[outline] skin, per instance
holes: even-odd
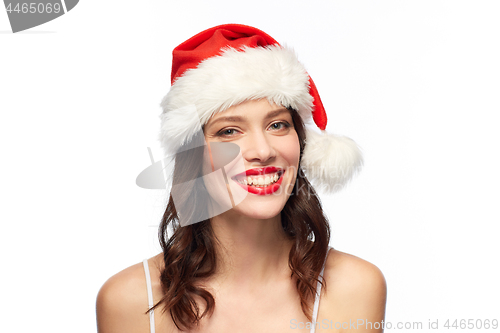
[[[207,142],[232,142],[239,145],[246,169],[269,166],[287,168],[283,180],[283,191],[278,191],[271,195],[260,196],[249,194],[238,206],[210,220],[214,231],[222,243],[216,273],[207,280],[199,282],[213,294],[217,302],[213,316],[204,317],[200,325],[190,332],[274,332],[310,332],[304,326],[308,321],[300,306],[300,300],[288,264],[288,254],[292,244],[281,228],[280,213],[286,203],[295,180],[299,159],[299,144],[290,113],[283,107],[268,103],[267,99],[242,103],[212,117],[204,128]],[[357,257],[332,249],[327,258],[324,276],[328,288],[322,292],[317,321],[329,327],[324,329],[317,326],[316,332],[382,332],[382,329],[368,329],[364,326],[356,328],[347,324],[361,319],[375,323],[384,320],[386,297],[386,284],[383,275],[376,266]],[[144,314],[148,306],[143,265],[139,263],[124,270],[109,279],[100,290],[97,299],[97,323],[99,333],[149,332],[149,316]],[[150,271],[155,303],[162,297],[160,274],[163,267],[162,253],[149,259]],[[155,314],[156,332],[178,332],[169,315],[157,310]],[[199,302],[200,309],[204,310],[204,304]]]

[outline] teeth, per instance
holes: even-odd
[[[275,175],[255,176],[252,177],[248,176],[243,179],[238,179],[238,182],[245,185],[252,186],[262,187],[263,186],[268,186],[278,181],[280,177],[279,177],[277,173],[273,174]]]

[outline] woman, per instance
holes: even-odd
[[[178,46],[173,53],[172,88],[162,102],[163,111],[160,138],[166,153],[176,157],[171,194],[160,228],[159,235],[163,253],[126,269],[109,279],[100,290],[97,300],[97,319],[99,332],[288,332],[297,330],[339,332],[381,332],[385,311],[386,285],[382,273],[372,264],[329,247],[329,226],[318,198],[308,179],[327,190],[334,191],[342,187],[362,165],[361,155],[355,143],[350,139],[307,130],[304,125],[311,117],[322,131],[326,125],[326,114],[315,85],[292,51],[279,45],[272,37],[257,29],[243,25],[229,24],[205,30]],[[172,227],[174,235],[167,237],[167,227]]]

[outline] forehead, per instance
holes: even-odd
[[[290,114],[289,110],[283,106],[268,102],[266,98],[261,100],[250,100],[235,106],[233,106],[222,112],[218,112],[208,120],[207,125],[215,122],[226,121],[258,121],[277,116],[286,115]]]

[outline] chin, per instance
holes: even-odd
[[[276,197],[269,196],[265,196],[261,197],[253,195],[249,195],[240,203],[236,207],[232,209],[233,213],[244,216],[249,218],[260,219],[270,219],[275,217],[280,214],[284,207],[286,203],[285,198],[276,196]]]

